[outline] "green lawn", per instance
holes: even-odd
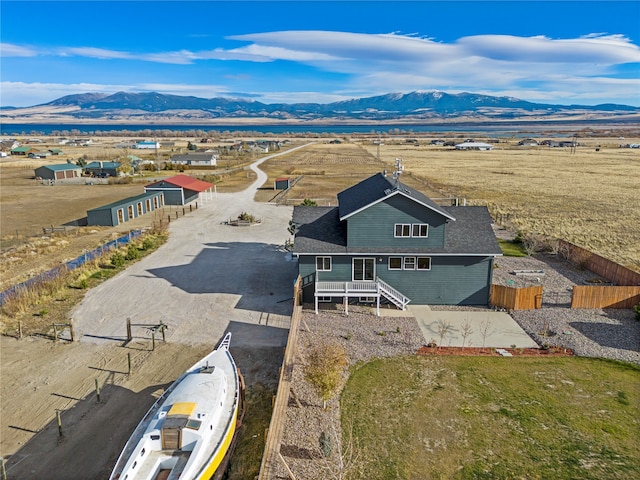
[[[603,360],[571,357],[539,358],[415,357],[374,360],[354,370],[341,396],[344,441],[355,445],[357,453],[351,457],[347,479],[619,479],[640,478],[640,368]]]
[[[503,254],[505,256],[520,257],[524,257],[528,256],[522,245],[522,243],[505,240],[498,240],[500,246]]]

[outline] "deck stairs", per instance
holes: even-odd
[[[378,286],[378,291],[388,300],[399,308],[404,311],[411,300],[404,295],[399,291],[385,282],[379,278],[376,278],[376,282]]]

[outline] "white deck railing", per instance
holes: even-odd
[[[376,282],[355,281],[348,282],[332,281],[320,281],[316,283],[316,293],[320,294],[320,293],[324,294],[331,293],[343,295],[348,294],[378,294],[378,287]]]

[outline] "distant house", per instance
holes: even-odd
[[[51,154],[52,155],[60,155],[64,152],[60,149],[56,148],[52,148],[48,150]]]
[[[84,167],[84,172],[89,175],[96,177],[113,176],[119,176],[118,168],[121,166],[120,162],[97,161],[93,161],[88,164]]]
[[[38,150],[33,147],[27,146],[17,146],[19,147],[12,148],[10,152],[12,154],[10,155],[24,156],[28,156],[29,153],[33,152],[37,152]]]
[[[169,162],[177,165],[200,166],[215,166],[217,163],[217,155],[211,152],[198,152],[196,153],[182,154],[174,155],[170,158]]]
[[[490,144],[482,142],[469,141],[454,145],[456,150],[480,150],[484,151],[491,150],[495,147]]]
[[[492,219],[485,206],[440,206],[421,193],[384,174],[377,174],[339,193],[337,207],[294,207],[292,223],[296,230],[293,253],[298,259],[299,272],[303,286],[303,302],[315,302],[317,312],[318,302],[374,302],[387,301],[404,310],[407,304],[458,305],[488,305],[495,256],[502,254],[492,228]]]
[[[4,141],[0,141],[0,151],[7,152],[9,152],[14,149],[20,146],[19,142],[15,140],[2,140]]]
[[[160,148],[160,144],[159,142],[147,141],[139,141],[141,142],[134,143],[131,148],[140,149],[156,149]]]
[[[171,177],[144,186],[145,192],[162,192],[164,197],[165,204],[170,205],[185,205],[188,203],[199,200],[204,201],[212,197],[216,185],[202,181],[187,175],[179,175]]]
[[[95,208],[87,211],[87,224],[101,226],[116,226],[160,208],[164,205],[163,192],[145,192],[145,193],[114,202],[110,204]]]
[[[518,142],[518,146],[537,146],[539,145],[537,141],[534,139],[524,139]]]
[[[58,181],[71,178],[79,178],[82,174],[82,168],[74,164],[68,163],[63,164],[49,165],[39,167],[34,170],[36,178],[55,181]]]
[[[435,139],[430,141],[429,145],[443,146],[445,143],[445,141],[441,139]]]

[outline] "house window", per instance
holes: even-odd
[[[415,270],[416,258],[414,257],[404,257],[404,267],[403,265],[404,270]]]
[[[402,268],[402,257],[391,257],[389,258],[388,269],[391,270],[401,270]]]
[[[411,235],[411,224],[395,224],[395,228],[394,235],[396,237],[410,237]]]
[[[331,271],[331,257],[316,257],[316,270],[319,271]]]
[[[429,257],[418,257],[417,260],[417,269],[420,270],[430,270],[431,268],[431,258]]]
[[[375,258],[353,258],[353,281],[373,281],[375,277]]]
[[[320,296],[316,298],[318,298],[318,302],[327,303],[331,302],[332,301],[332,297],[328,296]]]
[[[412,224],[412,237],[428,237],[428,224]]]

